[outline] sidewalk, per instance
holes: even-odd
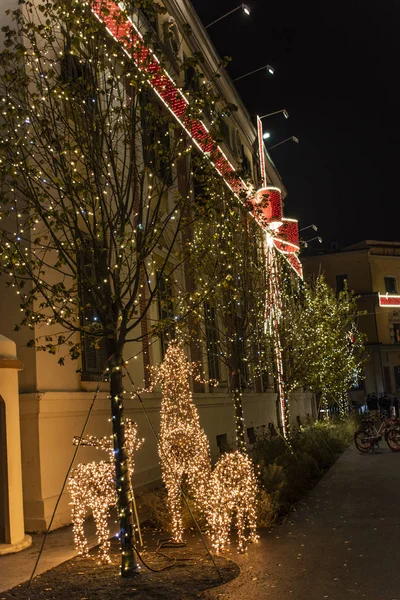
[[[241,600],[246,597],[255,600],[346,600],[350,599],[379,600],[400,600],[400,453],[392,453],[382,442],[379,452],[362,455],[353,448],[348,449],[283,526],[262,533],[260,543],[251,547],[248,555],[231,557],[242,567],[240,576],[224,586],[205,592],[203,598],[223,600]]]
[[[18,553],[0,556],[0,600],[2,597],[2,592],[24,582],[29,580],[35,564],[44,536],[43,534],[32,534],[32,544],[28,549]],[[50,533],[47,538],[44,548],[36,573],[36,575],[48,570],[69,559],[77,555],[73,541],[72,526],[68,526]],[[85,526],[85,529],[90,547],[97,544],[94,522],[90,519]],[[110,528],[111,533],[115,528],[114,522]]]

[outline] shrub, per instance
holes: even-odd
[[[256,443],[251,452],[252,458],[259,466],[260,491],[258,520],[261,527],[268,527],[281,517],[289,512],[294,503],[298,501],[308,490],[312,488],[325,471],[330,468],[337,458],[339,454],[343,452],[351,441],[355,427],[355,422],[351,420],[335,422],[318,422],[313,425],[302,428],[293,436],[289,444],[281,438],[263,438]]]
[[[142,493],[138,499],[138,507],[145,520],[143,524],[152,529],[158,529],[167,532],[171,532],[171,519],[167,499],[167,492],[165,488],[160,488],[151,490]],[[191,510],[182,498],[182,514],[184,529],[187,531],[192,530],[196,527],[190,510],[202,529],[205,525],[205,520],[196,507],[191,497],[185,491],[185,496]]]

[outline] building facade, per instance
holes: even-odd
[[[303,262],[306,275],[316,275],[322,273],[330,285],[338,292],[342,289],[346,280],[349,289],[354,291],[359,297],[359,307],[365,314],[359,318],[359,329],[367,335],[367,347],[370,357],[366,369],[365,394],[376,392],[400,395],[400,242],[385,242],[373,240],[366,240],[346,247],[338,251],[325,252],[312,256],[303,256]]]
[[[21,426],[22,472],[25,531],[43,531],[48,525],[74,452],[72,438],[80,433],[94,395],[100,387],[88,427],[88,433],[99,436],[110,434],[108,384],[98,384],[102,369],[98,356],[84,356],[85,364],[67,359],[63,367],[58,364],[58,355],[42,352],[38,353],[27,345],[32,333],[26,330],[15,331],[14,326],[20,319],[20,308],[13,288],[5,287],[5,277],[1,275],[0,308],[0,333],[16,342],[18,359],[25,364],[19,379],[19,402]],[[222,138],[220,147],[225,160],[235,169],[244,172],[255,188],[260,187],[260,163],[256,128],[226,71],[220,67],[220,60],[212,43],[189,1],[164,0],[165,10],[155,16],[137,8],[132,11],[132,22],[142,35],[152,34],[163,47],[170,81],[180,89],[190,88],[194,74],[189,68],[182,70],[178,67],[187,57],[197,52],[203,55],[202,68],[205,80],[210,79],[216,94],[221,98],[219,109],[229,103],[238,108],[222,115]],[[211,367],[205,350],[190,344],[190,360],[201,362],[207,375],[212,375],[209,370],[218,368],[221,373],[221,386],[213,391],[206,385],[195,388],[195,400],[200,412],[201,423],[208,435],[213,456],[217,457],[225,444],[233,446],[235,442],[235,422],[231,394],[226,384],[223,365]],[[134,486],[138,488],[159,481],[160,473],[157,446],[149,422],[158,430],[160,401],[159,393],[146,394],[146,414],[135,396],[131,395],[126,402],[126,415],[138,423],[139,433],[147,441],[137,457]],[[250,444],[256,430],[262,431],[271,423],[276,423],[276,395],[272,379],[260,386],[246,389],[243,395],[244,416]],[[165,339],[131,342],[129,372],[139,388],[146,384],[146,367],[162,361]],[[290,418],[304,420],[314,411],[310,394],[298,392],[293,399]],[[265,149],[266,184],[280,189],[284,199],[286,190],[278,172]],[[53,523],[54,528],[67,524],[70,520],[69,494],[63,493]],[[156,322],[163,318],[164,307],[155,301],[150,310],[151,321]],[[88,447],[80,450],[79,461],[86,462],[97,459],[97,452]],[[13,11],[18,8],[17,0],[6,0]],[[210,117],[204,115],[205,126],[211,126]],[[1,15],[0,25],[6,24],[8,17]],[[213,79],[216,70],[221,75]],[[3,454],[0,460],[7,461]]]

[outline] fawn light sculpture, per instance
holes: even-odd
[[[99,552],[98,559],[100,563],[110,563],[110,533],[108,525],[108,520],[111,508],[117,505],[115,477],[114,449],[112,436],[100,438],[89,436],[81,440],[80,445],[94,447],[108,453],[109,461],[92,462],[87,464],[78,464],[68,481],[68,488],[71,496],[73,531],[75,544],[80,556],[88,556],[89,547],[84,530],[84,523],[87,512],[91,510],[94,518],[99,546]],[[134,471],[134,454],[141,446],[143,442],[137,435],[137,424],[126,418],[125,423],[125,434],[129,477],[132,478]],[[74,444],[79,444],[79,438],[74,438]]]

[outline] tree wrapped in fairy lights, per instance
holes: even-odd
[[[194,96],[188,104],[135,30],[130,11],[136,9],[111,0],[52,2],[45,0],[27,0],[11,14],[13,21],[4,28],[4,48],[0,55],[0,94],[2,109],[0,124],[0,188],[1,192],[0,271],[7,275],[19,298],[22,320],[18,327],[27,327],[31,332],[30,347],[56,355],[61,365],[67,360],[81,360],[83,372],[88,356],[95,351],[109,381],[121,545],[121,575],[132,576],[137,570],[131,543],[134,532],[128,458],[125,448],[125,423],[123,413],[123,380],[125,345],[146,339],[153,334],[147,320],[148,310],[158,297],[162,281],[176,276],[193,249],[188,232],[196,220],[216,221],[212,206],[195,214],[188,209],[192,202],[190,174],[182,187],[179,171],[190,173],[191,131],[202,134],[204,128],[199,120],[207,89],[204,85],[201,103]],[[178,101],[187,130],[166,110],[172,97]],[[196,158],[209,172],[209,183],[221,181],[204,152]],[[139,3],[155,15],[164,8],[148,0]],[[203,142],[216,152],[216,144],[209,132]],[[119,36],[109,34],[112,27]],[[196,252],[208,252],[196,246]],[[161,99],[160,84],[165,93]]]
[[[184,476],[196,505],[206,518],[213,546],[218,553],[229,543],[229,534],[232,523],[236,525],[239,551],[244,551],[248,541],[256,541],[256,503],[257,485],[252,463],[248,456],[238,451],[224,454],[212,469],[209,445],[205,432],[200,425],[198,412],[192,397],[189,378],[192,375],[199,378],[198,367],[189,363],[185,355],[182,343],[178,341],[173,341],[169,344],[163,364],[152,369],[153,385],[161,381],[161,426],[159,440],[159,452],[163,478],[168,494],[168,503],[172,520],[172,531],[174,540],[180,542],[183,538],[182,507],[182,492],[181,488]]]
[[[191,258],[197,288],[203,292],[206,299],[203,304],[196,307],[193,312],[196,318],[195,326],[188,331],[191,337],[201,342],[206,351],[209,378],[227,382],[232,399],[235,422],[236,448],[242,452],[246,452],[245,425],[242,397],[245,390],[263,391],[267,376],[268,365],[267,338],[265,330],[265,301],[267,290],[268,273],[266,272],[262,230],[246,209],[238,201],[234,206],[226,202],[220,205],[220,219],[206,230],[196,230],[196,238],[199,242],[200,247],[205,244],[214,250],[207,257]],[[203,183],[205,194],[207,190],[207,184]],[[215,239],[221,242],[216,244]]]
[[[284,260],[279,260],[280,311],[278,329],[281,346],[283,373],[283,382],[285,398],[290,398],[291,393],[300,387],[307,386],[314,392],[321,395],[320,407],[326,411],[328,395],[336,402],[342,411],[348,392],[362,376],[363,368],[366,359],[365,344],[365,336],[357,329],[358,319],[363,313],[358,309],[355,296],[346,289],[337,295],[321,276],[312,281],[303,282],[293,275]],[[271,353],[274,346],[271,339]]]

